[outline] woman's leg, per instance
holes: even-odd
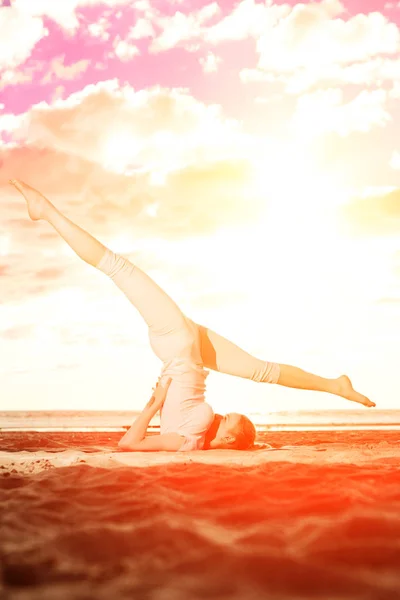
[[[38,191],[18,180],[12,180],[13,185],[22,193],[28,204],[29,215],[34,220],[43,219],[50,223],[80,258],[89,264],[101,270],[111,278],[141,314],[149,328],[151,346],[155,353],[163,362],[178,356],[190,355],[193,350],[194,337],[184,316],[177,305],[149,276],[122,256],[117,255],[84,230],[70,220],[55,208],[53,204]]]
[[[259,382],[276,383],[283,386],[300,389],[328,392],[368,406],[376,406],[367,397],[360,394],[353,389],[350,379],[344,375],[335,379],[324,378],[290,365],[263,361],[249,354],[241,348],[209,328],[198,325],[201,343],[201,354],[204,366],[219,372],[236,376]]]

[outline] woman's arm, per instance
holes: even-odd
[[[185,437],[175,433],[166,433],[168,434],[154,435],[144,437],[141,441],[128,443],[121,443],[122,439],[118,444],[120,448],[129,451],[178,451],[182,445],[185,439]]]
[[[119,441],[118,446],[124,448],[131,449],[143,440],[149,423],[154,416],[164,403],[168,390],[170,384],[172,380],[169,378],[164,388],[158,383],[152,396],[141,413],[136,419],[130,428]],[[155,438],[160,436],[151,436]]]

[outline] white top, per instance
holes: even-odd
[[[186,437],[179,451],[201,450],[204,446],[205,436],[214,419],[214,412],[211,406],[205,402],[205,381],[209,373],[204,367],[184,358],[176,358],[164,364],[160,380],[160,384],[165,384],[168,377],[172,378],[161,413],[160,426],[160,433],[177,433]]]

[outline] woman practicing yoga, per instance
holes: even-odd
[[[245,415],[230,413],[224,416],[214,413],[210,405],[205,402],[205,380],[209,373],[205,368],[262,383],[274,383],[293,388],[328,392],[369,407],[376,406],[373,402],[353,389],[350,379],[345,375],[332,379],[323,378],[293,366],[264,361],[256,358],[215,332],[194,322],[185,316],[172,299],[142,270],[121,255],[116,254],[62,214],[53,204],[38,191],[19,180],[14,179],[9,181],[22,194],[27,202],[29,215],[32,220],[44,220],[51,224],[60,235],[81,259],[105,273],[122,291],[143,317],[147,325],[151,347],[163,364],[161,374],[152,397],[142,412],[118,444],[123,449],[141,451],[183,451],[220,448],[227,449],[248,449],[253,445],[255,437],[255,427]],[[149,422],[159,409],[161,414],[159,435],[145,436]]]

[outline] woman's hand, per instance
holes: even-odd
[[[150,447],[148,442],[145,442],[145,447],[140,443],[144,440],[147,428],[152,418],[164,403],[172,378],[168,378],[164,386],[160,385],[159,381],[154,389],[154,393],[142,411],[135,420],[130,428],[119,442],[119,447],[127,449],[134,449],[139,450],[140,448],[147,449],[171,449],[170,447],[166,448],[162,446],[160,448]],[[178,441],[175,436],[172,445],[173,450],[177,444],[179,449]],[[169,436],[168,440],[170,441],[171,434],[168,434]],[[162,436],[156,436],[160,438]]]
[[[158,382],[155,388],[152,396],[148,402],[145,408],[150,408],[154,411],[154,415],[159,409],[161,409],[165,401],[170,384],[171,384],[172,378],[168,378],[164,387]]]

